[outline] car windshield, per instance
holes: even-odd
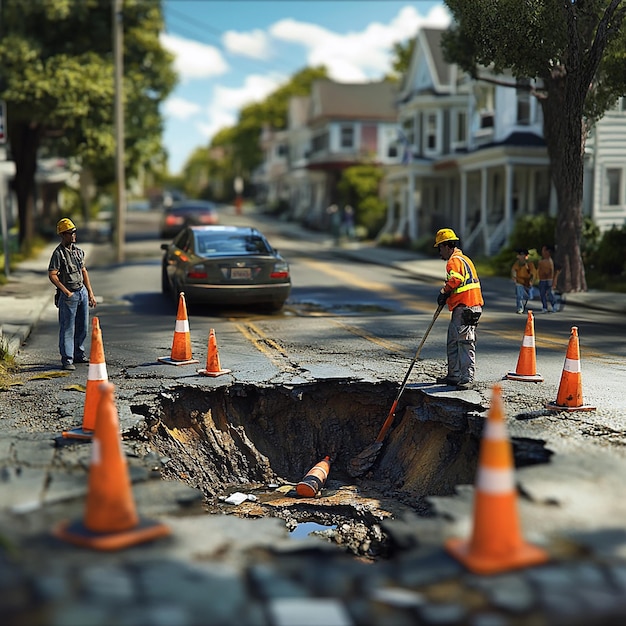
[[[222,234],[198,234],[196,237],[196,253],[201,256],[222,255],[242,255],[267,254],[271,252],[271,248],[263,238],[256,236],[234,234],[232,235]]]

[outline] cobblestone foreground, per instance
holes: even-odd
[[[101,553],[75,547],[53,538],[50,530],[62,519],[81,519],[84,512],[85,477],[90,445],[76,447],[76,467],[55,468],[54,448],[44,434],[29,438],[19,435],[5,438],[0,447],[2,455],[2,490],[7,497],[0,516],[0,612],[3,625],[108,626],[112,624],[180,626],[210,624],[223,625],[322,626],[432,624],[467,624],[473,626],[583,624],[623,624],[626,617],[626,561],[597,552],[595,557],[586,552],[584,541],[547,545],[553,559],[546,565],[494,576],[473,576],[442,549],[444,520],[412,516],[380,523],[391,538],[392,556],[372,563],[352,556],[320,537],[291,538],[281,519],[245,519],[224,515],[206,515],[199,492],[182,483],[159,479],[159,464],[166,461],[146,450],[143,442],[125,440],[136,505],[141,514],[165,522],[173,532],[169,537],[119,552]],[[57,487],[46,490],[45,506],[38,505],[44,473]],[[607,547],[625,539],[608,534],[603,539]]]

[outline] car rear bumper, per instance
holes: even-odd
[[[219,304],[236,304],[273,303],[284,302],[289,296],[291,289],[291,284],[264,285],[185,285],[182,289],[188,302]]]

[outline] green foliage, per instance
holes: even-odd
[[[386,209],[386,203],[379,198],[379,185],[384,174],[381,168],[371,165],[360,165],[347,168],[343,171],[337,187],[341,199],[344,204],[350,204],[355,210],[355,224],[363,226],[367,229],[368,237],[374,237],[384,225]]]
[[[397,42],[393,44],[392,53],[392,62],[391,60],[392,72],[385,78],[388,80],[398,81],[407,75],[416,40],[416,38],[412,38],[405,42]]]
[[[224,187],[228,192],[230,198],[234,192],[232,182],[236,176],[240,175],[247,179],[255,168],[262,162],[263,156],[259,142],[264,125],[276,130],[286,129],[289,100],[293,97],[310,95],[312,81],[327,77],[327,69],[323,66],[314,68],[306,68],[293,75],[288,82],[269,95],[264,101],[251,104],[242,108],[236,125],[219,131],[212,139],[210,147],[214,148],[218,147],[224,150],[224,157],[216,162],[218,174],[225,182]]]
[[[626,249],[626,225],[619,228],[614,226],[609,230],[604,232],[598,244],[588,255],[586,262],[589,267],[599,273],[610,276],[622,276],[626,277],[626,258],[624,255],[624,249]]]
[[[113,114],[114,89],[112,5],[110,0],[2,0],[0,15],[3,36],[0,40],[0,97],[7,102],[8,132],[19,173],[27,168],[19,157],[32,158],[20,148],[23,128],[40,129],[37,139],[43,139],[50,153],[61,156],[76,155],[94,172],[97,184],[104,185],[112,183],[115,148]],[[176,83],[172,56],[162,48],[158,37],[164,26],[160,0],[123,0],[124,49],[125,157],[128,176],[135,174],[140,166],[149,168],[164,157],[161,142],[162,122],[159,107]],[[35,151],[39,146],[35,143],[26,148]]]

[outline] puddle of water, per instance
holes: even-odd
[[[322,531],[335,529],[337,527],[335,525],[331,526],[327,526],[323,525],[313,522],[302,522],[304,523],[299,523],[296,527],[289,535],[293,538],[299,538],[297,539],[305,538],[313,532],[318,531]]]

